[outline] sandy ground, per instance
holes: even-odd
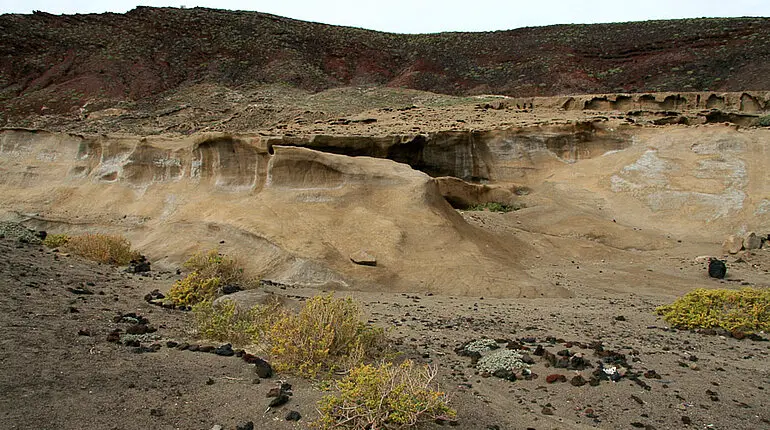
[[[337,292],[360,300],[370,321],[385,328],[405,357],[439,366],[439,382],[451,395],[452,403],[458,410],[458,427],[471,429],[642,428],[670,429],[689,428],[747,429],[770,428],[770,384],[770,343],[668,329],[654,313],[655,307],[673,300],[676,292],[644,287],[648,281],[631,268],[616,288],[609,288],[613,277],[601,278],[598,271],[618,271],[624,257],[612,260],[554,264],[547,268],[575,293],[571,299],[505,299],[369,292]],[[190,313],[153,307],[142,299],[152,289],[167,290],[177,275],[171,271],[143,277],[50,251],[39,245],[23,244],[7,238],[0,240],[0,361],[4,370],[0,379],[0,406],[4,428],[111,429],[209,429],[218,424],[228,428],[252,420],[257,428],[307,428],[316,415],[315,402],[324,394],[315,383],[284,375],[260,381],[251,366],[236,358],[166,347],[166,341],[197,343]],[[520,341],[533,352],[539,344],[553,354],[565,349],[584,353],[592,368],[578,371],[548,367],[542,357],[535,356],[532,368],[538,379],[511,381],[479,375],[468,358],[457,355],[454,349],[468,341],[485,337],[506,341]],[[682,248],[638,255],[653,277],[677,259],[685,276],[705,287],[734,287],[766,281],[770,252],[763,250],[740,256],[745,263],[730,263],[731,274],[725,282],[707,279],[703,264],[691,262],[686,243]],[[598,358],[588,344],[601,340],[605,349],[624,354],[633,373],[654,370],[661,377],[603,381],[597,386],[545,381],[550,374],[564,374],[570,381],[578,372],[588,380]],[[128,326],[114,321],[114,316],[131,312],[144,316],[159,330],[142,346],[163,345],[157,352],[134,353],[134,349],[106,341],[111,330]],[[281,381],[292,383],[294,395],[286,406],[269,410],[266,392]],[[319,292],[312,289],[264,287],[299,301]],[[283,420],[289,410],[296,410],[304,417],[297,423]],[[67,289],[88,289],[94,294],[77,294]]]

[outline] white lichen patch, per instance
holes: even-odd
[[[480,359],[477,364],[477,369],[481,372],[486,372],[492,374],[498,371],[503,370],[512,371],[530,367],[522,361],[522,354],[516,350],[504,349],[499,349],[488,354]]]
[[[499,348],[499,347],[496,341],[492,339],[480,339],[469,342],[464,348],[467,352],[477,352],[481,353],[495,349]]]

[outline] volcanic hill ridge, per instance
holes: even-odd
[[[0,124],[11,125],[12,119],[35,113],[73,114],[87,102],[93,110],[114,106],[115,102],[137,100],[202,83],[232,87],[265,83],[283,83],[309,91],[352,86],[388,86],[455,95],[496,94],[531,97],[556,95],[680,91],[736,91],[770,89],[770,22],[768,18],[696,19],[588,25],[559,25],[482,33],[396,34],[300,21],[262,13],[198,8],[187,9],[138,7],[124,14],[53,15],[39,11],[29,15],[9,14],[0,16],[0,102]]]

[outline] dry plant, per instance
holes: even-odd
[[[125,237],[118,235],[111,235],[96,233],[86,233],[86,234],[70,237],[65,246],[68,251],[88,259],[96,262],[117,265],[126,265],[133,259],[138,257],[139,253],[131,249],[131,244]]]
[[[239,310],[236,303],[230,300],[224,300],[215,304],[209,300],[200,302],[192,308],[196,320],[198,335],[205,338],[217,341],[230,343],[236,346],[243,346],[262,343],[265,334],[271,326],[282,314],[278,300],[262,305],[257,305],[246,311]]]
[[[322,370],[331,372],[344,371],[361,363],[366,358],[373,357],[382,352],[385,344],[384,330],[361,322],[361,308],[351,299],[335,299],[330,295],[311,297],[297,315],[285,311],[275,322],[267,334],[267,340],[276,370],[313,378]]]
[[[326,396],[318,403],[321,416],[317,423],[322,429],[342,428],[359,429],[396,429],[411,428],[421,423],[441,419],[453,419],[456,415],[456,411],[449,407],[447,395],[439,390],[434,383],[438,368],[429,366],[419,366],[410,361],[405,361],[400,365],[386,363],[378,366],[364,365],[353,368],[348,376],[336,383],[337,394]]]
[[[228,285],[239,285],[247,288],[257,285],[254,281],[246,277],[237,260],[220,253],[215,249],[195,254],[184,263],[184,267],[192,271],[187,277],[176,282],[169,291],[168,299],[176,306],[192,306],[204,301],[215,299],[221,287]]]

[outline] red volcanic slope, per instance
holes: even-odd
[[[254,83],[285,83],[313,91],[352,85],[394,86],[451,94],[495,93],[520,96],[653,91],[733,91],[770,89],[770,18],[703,19],[588,25],[563,25],[492,32],[401,35],[299,21],[256,12],[140,7],[125,14],[53,15],[42,13],[0,16],[0,100],[3,104],[0,114],[5,118],[37,112],[45,105],[52,112],[71,113],[88,101],[100,103],[144,98],[191,83],[211,82],[231,86]]]

